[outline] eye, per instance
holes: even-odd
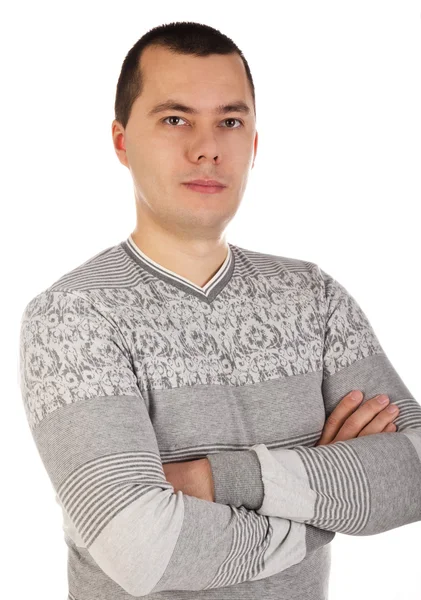
[[[240,119],[232,118],[228,118],[223,121],[223,122],[230,121],[238,121],[242,127],[243,123]],[[233,129],[237,128],[239,127],[227,127]]]
[[[164,123],[169,119],[176,119],[184,121],[185,120],[180,117],[176,116],[170,116],[162,120],[163,124]],[[237,121],[239,122],[241,126],[243,126],[243,122],[239,119],[233,118],[228,118],[226,119],[225,119],[221,122],[233,121]],[[226,128],[235,129],[240,127],[228,127]]]
[[[176,119],[181,120],[179,119],[184,120],[180,117],[174,116],[170,116],[166,118],[162,121],[165,123],[168,119]]]

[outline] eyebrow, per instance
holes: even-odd
[[[170,110],[192,114],[199,114],[198,110],[192,107],[187,106],[173,99],[166,100],[168,101],[160,103],[155,106],[148,112],[148,116],[152,116],[158,113]],[[247,115],[251,112],[250,107],[244,102],[240,100],[226,105],[220,105],[215,108],[214,113],[220,115],[235,112],[239,112]]]

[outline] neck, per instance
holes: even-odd
[[[137,223],[136,227],[131,234],[133,241],[140,250],[151,259],[163,267],[185,278],[201,288],[214,276],[226,259],[229,249],[224,236],[216,239],[181,239],[172,233],[155,226],[151,228]]]

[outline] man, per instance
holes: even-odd
[[[175,23],[152,29],[128,52],[118,82],[112,136],[116,154],[133,178],[137,215],[136,227],[126,240],[102,251],[65,275],[30,301],[23,313],[21,331],[21,387],[30,429],[61,506],[69,560],[69,599],[113,600],[141,596],[156,598],[227,598],[321,600],[327,597],[331,542],[336,532],[371,536],[421,519],[421,409],[387,358],[363,310],[342,285],[313,262],[250,251],[227,242],[224,231],[238,209],[257,150],[254,89],[248,65],[236,45],[219,31],[196,23]],[[384,408],[387,404],[397,407],[395,414]]]

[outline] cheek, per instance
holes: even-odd
[[[160,171],[164,174],[177,169],[176,164],[179,164],[179,175],[183,168],[180,164],[182,159],[183,153],[182,147],[179,140],[177,143],[173,140],[165,140],[154,141],[154,143],[147,147],[145,155],[145,161],[156,170]]]

